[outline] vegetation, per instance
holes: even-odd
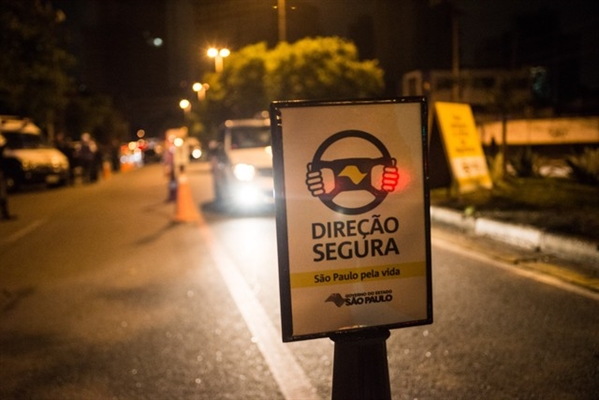
[[[228,118],[248,118],[267,108],[272,100],[363,98],[379,96],[383,90],[383,72],[378,66],[376,61],[360,61],[356,47],[353,43],[336,37],[307,38],[291,44],[284,42],[269,50],[265,43],[251,45],[233,53],[227,58],[223,72],[206,74],[204,81],[210,85],[206,103],[202,111],[204,124],[213,126]]]
[[[596,203],[599,196],[599,185],[588,185],[562,178],[542,178],[538,177],[526,178],[516,177],[495,182],[493,189],[489,190],[482,190],[457,196],[450,195],[447,189],[436,189],[431,191],[431,204],[461,211],[466,215],[487,216],[494,218],[503,219],[518,223],[533,225],[545,230],[563,234],[599,239],[599,208]]]
[[[49,1],[39,0],[1,0],[0,5],[0,48],[2,52],[0,59],[0,113],[29,117],[46,131],[49,139],[53,139],[56,130],[64,130],[72,139],[78,139],[83,132],[90,132],[102,143],[109,143],[114,139],[122,139],[126,134],[126,126],[122,118],[115,110],[110,100],[101,94],[86,95],[76,92],[74,83],[69,75],[70,68],[74,66],[76,59],[66,51],[67,33],[62,23],[66,17],[61,11],[54,10]]]
[[[508,74],[499,74],[500,84],[496,89],[490,91],[489,95],[491,102],[490,109],[500,115],[502,126],[502,130],[500,150],[501,158],[501,168],[500,173],[504,178],[507,174],[507,167],[509,159],[507,141],[507,122],[510,116],[516,113],[522,112],[525,107],[531,105],[533,98],[531,93],[522,93],[517,90],[520,85],[520,79],[512,77]],[[521,93],[520,95],[515,94]]]
[[[597,209],[597,200],[599,196],[599,187],[591,185],[586,185],[565,179],[555,178],[512,178],[512,179],[496,182],[492,190],[483,190],[451,197],[447,195],[447,189],[436,189],[432,191],[432,201],[449,205],[455,208],[473,206],[478,210],[511,209],[536,210],[555,209],[562,207],[586,209]]]
[[[55,118],[67,105],[70,86],[67,70],[74,60],[61,45],[65,33],[60,29],[64,15],[53,10],[49,4],[38,0],[3,0],[0,4],[0,46],[2,53],[0,60],[0,106],[3,112],[9,112],[32,118],[46,128],[50,128]]]
[[[72,98],[65,112],[64,126],[66,135],[71,138],[78,139],[82,133],[87,132],[91,134],[100,143],[106,145],[112,144],[114,140],[121,142],[125,140],[128,132],[128,125],[120,114],[116,112],[113,106],[112,101],[109,97],[100,95],[86,96],[81,95]]]
[[[594,184],[599,184],[599,148],[591,149],[593,148],[585,148],[582,154],[577,156],[571,156],[566,159],[567,163],[572,169],[572,174],[575,179],[581,183]]]

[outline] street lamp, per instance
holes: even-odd
[[[223,68],[223,59],[228,56],[230,55],[230,50],[226,48],[219,49],[215,48],[210,48],[207,52],[208,57],[216,59],[215,60],[215,71],[218,73],[222,72]]]
[[[189,114],[191,110],[191,105],[190,101],[186,99],[182,99],[179,103],[179,107],[182,109],[183,113],[183,122],[184,126],[186,124],[189,117]]]
[[[181,99],[179,103],[179,107],[185,112],[189,111],[191,108],[191,103],[186,99]]]
[[[287,40],[286,37],[286,7],[285,0],[278,0],[277,4],[278,16],[278,36],[279,42],[284,42]]]
[[[197,97],[198,101],[203,101],[206,97],[206,91],[210,88],[209,84],[196,82],[192,85],[192,89],[197,93]]]
[[[182,99],[179,103],[179,107],[183,110],[183,115],[184,119],[186,119],[188,114],[191,110],[191,105],[190,101],[186,99]]]

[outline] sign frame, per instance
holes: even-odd
[[[271,103],[270,107],[274,176],[275,208],[277,239],[282,337],[283,342],[288,342],[329,337],[341,333],[357,333],[379,329],[394,329],[429,324],[433,323],[430,221],[429,164],[428,158],[427,103],[425,97],[396,97],[398,98],[324,101],[303,100],[299,101],[276,101]],[[424,259],[410,264],[418,264],[419,275],[417,288],[419,313],[416,318],[386,321],[380,324],[368,325],[361,324],[335,329],[327,329],[298,333],[294,328],[294,324],[290,257],[288,209],[289,185],[285,178],[286,158],[291,154],[285,154],[286,128],[284,115],[292,110],[303,112],[334,110],[344,110],[362,113],[367,121],[371,111],[376,111],[378,107],[393,107],[393,111],[408,107],[410,113],[414,114],[417,106],[419,116],[410,115],[415,122],[419,117],[419,123],[411,122],[410,128],[418,127],[409,132],[412,145],[420,148],[420,153],[416,157],[422,164],[412,166],[420,180],[415,186],[421,189],[422,193],[417,189],[415,193],[416,201],[412,203],[412,207],[421,207],[422,225],[414,229],[418,251]],[[345,129],[335,134],[343,139],[349,136],[360,136],[360,130]],[[334,209],[331,201],[324,201],[319,205]],[[366,133],[371,143],[376,147],[377,138],[373,139]],[[381,201],[374,201],[369,210],[378,206]],[[354,211],[341,208],[344,214],[350,214]],[[363,212],[362,207],[353,214]],[[321,145],[316,153],[322,153]],[[318,161],[315,154],[313,161]],[[309,197],[310,192],[303,193]],[[324,140],[329,143],[335,140]]]

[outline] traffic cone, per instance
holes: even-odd
[[[177,222],[196,222],[200,221],[200,215],[198,210],[194,203],[189,184],[186,175],[181,171],[178,181],[176,200],[176,210],[174,220]]]
[[[103,161],[102,164],[103,179],[107,180],[108,179],[111,177],[111,166],[109,161]]]

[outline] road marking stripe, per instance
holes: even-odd
[[[475,252],[470,249],[464,249],[458,245],[437,237],[432,237],[432,243],[433,245],[459,254],[466,257],[487,263],[493,266],[539,282],[553,286],[595,300],[599,300],[599,293],[590,290],[577,285],[566,282],[553,276],[538,272],[533,270],[523,269],[515,265],[495,259],[484,254]]]
[[[36,229],[40,226],[48,222],[48,219],[42,219],[34,221],[28,225],[5,238],[3,241],[4,244],[10,244],[15,242],[28,234]]]
[[[229,291],[253,336],[257,339],[257,344],[270,369],[273,376],[285,398],[294,399],[314,400],[319,399],[317,392],[310,382],[303,369],[297,362],[290,350],[284,345],[280,336],[262,307],[241,275],[238,271],[234,261],[228,255],[205,223],[200,223],[200,231],[207,244],[213,260],[224,280]]]

